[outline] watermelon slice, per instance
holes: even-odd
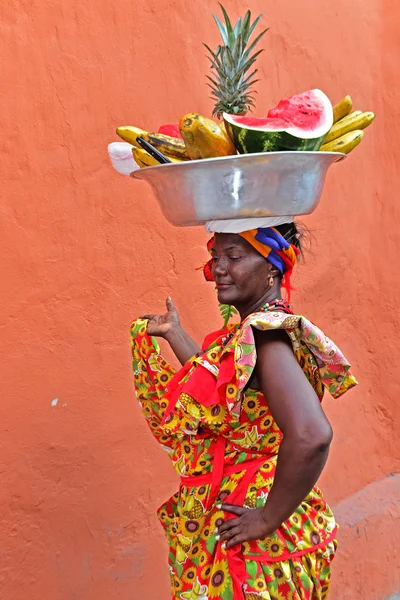
[[[238,116],[224,113],[223,117],[228,131],[240,154],[263,152],[286,151],[309,151],[318,150],[322,144],[333,123],[333,109],[329,99],[321,90],[315,89],[281,100],[277,106],[269,111],[266,118],[260,118],[247,116]]]
[[[171,124],[165,124],[160,126],[158,133],[165,135],[167,135],[171,137],[183,139],[179,129],[179,125]]]

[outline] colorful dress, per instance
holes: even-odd
[[[232,325],[205,338],[202,352],[195,356],[177,373],[160,355],[157,342],[146,334],[146,321],[136,320],[131,327],[133,366],[137,396],[152,433],[168,453],[181,479],[180,490],[157,510],[169,544],[169,567],[173,600],[321,600],[327,598],[330,581],[330,564],[335,552],[337,527],[331,511],[317,485],[289,519],[270,537],[226,549],[216,538],[215,528],[225,519],[236,517],[218,510],[216,505],[222,502],[254,508],[263,506],[273,484],[279,447],[283,437],[269,410],[268,401],[261,392],[249,387],[256,362],[256,351],[253,329],[286,331],[292,343],[295,356],[321,401],[326,387],[335,399],[356,384],[348,363],[338,348],[316,327],[303,317],[275,310],[269,312],[252,314],[239,325]]]

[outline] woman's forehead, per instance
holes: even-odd
[[[215,251],[219,253],[223,252],[227,252],[231,250],[239,250],[247,255],[259,255],[256,249],[244,239],[244,238],[237,234],[229,233],[216,233],[215,236],[215,241],[213,247]]]
[[[231,247],[241,248],[245,248],[249,246],[245,239],[240,236],[236,234],[230,233],[216,233],[215,238],[214,247],[218,247],[220,249],[227,249]]]

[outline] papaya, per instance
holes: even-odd
[[[220,128],[217,123],[197,113],[188,113],[181,117],[179,124],[179,129],[184,140],[188,155],[192,160],[234,155],[237,151],[232,141],[225,131]]]

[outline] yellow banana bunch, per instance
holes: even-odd
[[[351,96],[347,95],[337,104],[333,108],[333,120],[335,124],[338,121],[343,118],[351,112],[353,106]]]
[[[328,143],[321,146],[320,151],[331,152],[338,152],[346,154],[350,152],[362,141],[364,133],[362,130],[355,130],[349,132],[334,140]]]
[[[182,139],[174,138],[163,134],[151,133],[133,126],[122,126],[117,128],[116,132],[118,136],[135,147],[142,150],[142,148],[137,141],[137,137],[141,137],[146,141],[151,144],[163,154],[171,159],[176,159],[180,162],[184,160],[189,160],[189,158],[185,144]],[[145,166],[149,166],[147,158],[145,161]],[[156,161],[151,163],[151,165],[160,164]]]
[[[132,151],[133,157],[135,161],[139,166],[139,167],[143,168],[151,166],[159,166],[160,162],[149,154],[147,151],[140,147],[133,146]],[[174,163],[180,163],[184,161],[171,157],[167,157]]]
[[[338,138],[351,131],[357,130],[364,129],[371,124],[375,117],[374,113],[370,112],[361,112],[363,113],[348,116],[342,119],[333,125],[326,137],[324,141],[324,145]]]
[[[139,128],[131,126],[121,126],[116,129],[116,133],[120,138],[136,147],[141,148],[137,141],[137,137],[142,136],[147,134],[147,132]]]
[[[333,107],[334,123],[327,135],[319,151],[349,153],[363,140],[363,130],[369,126],[375,118],[375,114],[369,111],[365,112],[358,110],[352,112],[353,104],[350,96],[346,96],[338,104]]]

